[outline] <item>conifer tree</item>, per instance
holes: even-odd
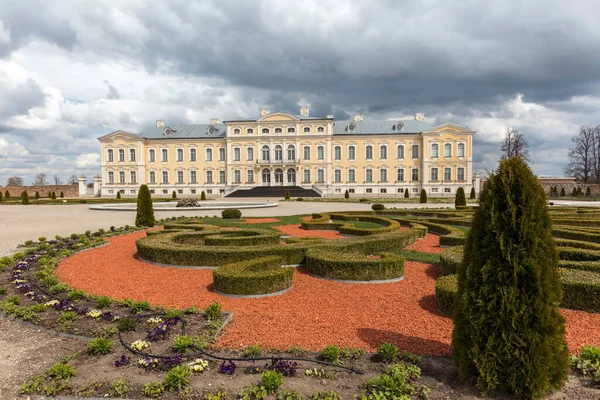
[[[204,191],[201,192],[201,196],[200,200],[206,200],[206,195]]]
[[[476,194],[475,189],[473,186],[470,193],[470,199],[474,199],[476,198]]]
[[[117,197],[117,199],[121,199],[121,195],[120,191],[117,191],[116,199]]]
[[[56,194],[53,190],[53,192],[51,192],[51,199],[54,199],[52,200],[56,199]]]
[[[35,194],[35,198],[37,201],[40,197],[40,195],[38,191],[36,191]]]
[[[64,198],[64,192],[61,191],[60,194],[60,198]]]
[[[27,191],[23,191],[21,195],[21,201],[23,205],[28,205],[29,203],[29,199]]]
[[[491,174],[482,192],[465,245],[463,261],[458,270],[458,291],[455,307],[453,341],[453,354],[461,379],[473,382],[486,393],[507,392],[526,399],[537,398],[563,385],[569,373],[569,352],[564,338],[565,324],[558,307],[563,294],[558,269],[558,255],[552,235],[552,225],[543,188],[526,163],[519,157],[501,160],[497,171]]]
[[[284,196],[285,200],[290,200],[290,194],[288,189],[286,189],[284,193]]]
[[[589,186],[586,188],[585,197],[590,197],[591,195],[591,190]]]
[[[462,206],[466,206],[466,199],[464,189],[461,187],[460,186],[457,190],[455,197],[455,207]]]
[[[574,186],[573,189],[573,190],[571,194],[571,197],[576,197],[577,195],[577,190]]]
[[[177,196],[176,191],[173,191],[172,194],[172,199],[177,199]]]
[[[151,227],[155,225],[156,221],[155,221],[153,205],[152,201],[151,194],[147,185],[144,184],[140,186],[137,201],[137,212],[136,216],[135,225],[139,227]]]
[[[4,201],[3,200],[3,195],[1,191],[0,192],[0,202]]]
[[[8,190],[6,190],[5,193],[5,199],[10,199],[10,194]]]
[[[349,199],[350,198],[349,191],[347,190],[345,190],[344,197],[345,199]]]
[[[560,195],[562,197],[566,196],[566,193],[564,188],[565,187],[561,188]]]
[[[425,189],[422,189],[420,195],[420,203],[427,203],[427,195]]]
[[[410,194],[409,196],[409,192],[408,189],[404,189],[404,198],[409,198]]]

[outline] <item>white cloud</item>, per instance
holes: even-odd
[[[85,153],[87,154],[82,154],[76,157],[76,164],[79,168],[83,169],[93,167],[99,168],[100,164],[100,157],[99,153]]]

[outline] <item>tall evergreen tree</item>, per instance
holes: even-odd
[[[474,199],[476,198],[476,194],[475,189],[473,186],[470,193],[470,199]]]
[[[404,189],[404,198],[408,198],[410,197],[408,189]]]
[[[284,192],[284,199],[286,200],[290,200],[290,194],[288,189],[287,188]]]
[[[425,189],[422,189],[420,195],[420,203],[427,203],[427,195]]]
[[[8,190],[6,190],[5,193],[5,199],[10,199],[10,194]]]
[[[3,195],[1,191],[0,192],[0,202],[4,201],[3,200]]]
[[[23,205],[28,205],[29,203],[29,199],[27,191],[23,191],[21,195],[21,200]]]
[[[176,191],[173,191],[172,194],[172,199],[177,199],[177,196]]]
[[[117,191],[116,199],[121,199],[121,195],[120,191]]]
[[[203,191],[201,192],[201,196],[200,200],[206,200],[206,196],[205,191]]]
[[[57,198],[56,195],[57,194],[53,191],[52,193],[51,191],[51,199],[53,199],[53,200]]]
[[[349,191],[346,189],[344,194],[344,198],[346,199],[349,199],[350,197]]]
[[[577,188],[573,187],[572,194],[571,192],[571,197],[576,197],[578,192],[577,193]]]
[[[562,197],[566,196],[566,193],[564,188],[565,187],[561,188],[560,195]]]
[[[589,186],[586,188],[585,197],[590,197],[591,195],[591,190]]]
[[[508,392],[525,399],[536,398],[563,385],[569,373],[569,352],[564,338],[565,324],[558,307],[562,296],[562,291],[558,269],[558,255],[552,235],[552,223],[549,215],[544,191],[536,177],[524,161],[519,157],[501,160],[498,170],[491,174],[480,198],[465,245],[463,261],[458,271],[458,291],[455,308],[453,340],[453,354],[462,379],[475,382],[479,388],[487,393]]]
[[[35,198],[37,201],[40,197],[40,195],[38,191],[36,191],[35,194]]]
[[[462,206],[466,206],[466,198],[464,190],[461,186],[457,190],[455,197],[455,207]]]
[[[144,184],[140,186],[137,201],[137,212],[136,216],[135,225],[139,227],[151,227],[155,225],[156,221],[154,215],[154,211],[152,201],[151,194],[147,185]]]

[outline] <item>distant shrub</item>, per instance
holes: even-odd
[[[36,191],[35,194],[35,198],[37,201],[40,197],[40,195],[38,191]],[[1,197],[1,193],[0,195]]]
[[[466,199],[464,189],[461,187],[460,186],[457,190],[455,197],[455,207],[462,206],[466,206]]]
[[[410,196],[408,189],[404,189],[404,198],[409,198]]]
[[[288,189],[286,189],[284,193],[284,199],[286,200],[290,200],[290,194]]]
[[[565,187],[561,188],[560,195],[562,197],[566,196],[566,193],[564,188]]]
[[[152,201],[151,194],[147,185],[144,184],[140,186],[137,201],[137,212],[135,221],[135,225],[139,227],[153,227],[156,223]]]
[[[177,195],[176,191],[173,191],[172,194],[172,199],[177,199]]]
[[[21,201],[23,205],[28,205],[29,203],[29,197],[27,191],[23,191],[21,195]]]
[[[63,192],[61,190],[60,194],[60,198],[64,198],[65,197]]]
[[[427,194],[425,190],[426,189],[422,189],[420,195],[420,203],[422,204],[427,203]]]
[[[476,198],[476,194],[475,189],[473,186],[470,193],[470,199],[474,199]]]
[[[591,190],[589,186],[586,188],[585,197],[590,197],[591,195]]]
[[[117,191],[116,199],[121,199],[121,195],[120,191]]]
[[[200,200],[206,200],[206,196],[205,191],[203,191],[201,192],[201,196]]]
[[[349,191],[347,190],[345,190],[344,197],[345,199],[349,199],[350,197]]]
[[[237,219],[241,218],[242,214],[240,210],[236,209],[226,209],[222,211],[222,218],[225,219]]]
[[[53,192],[51,192],[51,199],[54,200],[57,198],[56,194],[53,190]]]
[[[372,205],[372,210],[376,211],[380,211],[385,209],[385,205],[380,203],[376,203]]]
[[[298,201],[302,201],[305,200],[301,197],[299,197],[295,200]]]

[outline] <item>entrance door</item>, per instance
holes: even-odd
[[[266,168],[262,170],[262,185],[265,186],[270,186],[271,182],[271,174],[269,169]]]
[[[292,185],[295,186],[296,184],[296,173],[295,169],[291,168],[289,170],[288,168],[287,175],[288,185]]]
[[[283,186],[283,173],[282,169],[278,169],[280,168],[276,169],[274,174],[275,176],[275,185],[279,186]]]

